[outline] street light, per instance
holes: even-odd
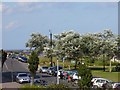
[[[59,65],[58,61],[59,57],[58,58],[59,52],[58,51],[56,52],[57,58],[57,84],[59,84]]]
[[[52,33],[49,29],[50,35],[50,47],[52,50]],[[50,57],[51,61],[51,68],[53,66],[52,61],[52,52]]]
[[[57,58],[57,84],[59,84],[59,67],[58,60],[58,56]]]

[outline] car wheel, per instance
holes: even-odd
[[[24,82],[20,82],[19,80],[19,84],[22,84]]]
[[[94,85],[93,88],[98,88],[98,86],[96,85]]]

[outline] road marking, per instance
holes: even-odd
[[[9,70],[7,65],[5,61],[5,65],[7,69],[8,70]]]

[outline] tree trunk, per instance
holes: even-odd
[[[77,67],[77,60],[75,60],[75,70]]]
[[[31,77],[31,83],[30,81],[31,85],[31,87],[34,83],[34,76]]]
[[[105,71],[105,55],[103,53],[103,71]]]

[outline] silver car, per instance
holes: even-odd
[[[42,73],[47,73],[48,67],[47,66],[43,66],[39,68],[39,72]]]
[[[28,74],[26,73],[18,73],[16,77],[16,82],[20,83],[27,82],[29,83],[30,82],[30,78]]]

